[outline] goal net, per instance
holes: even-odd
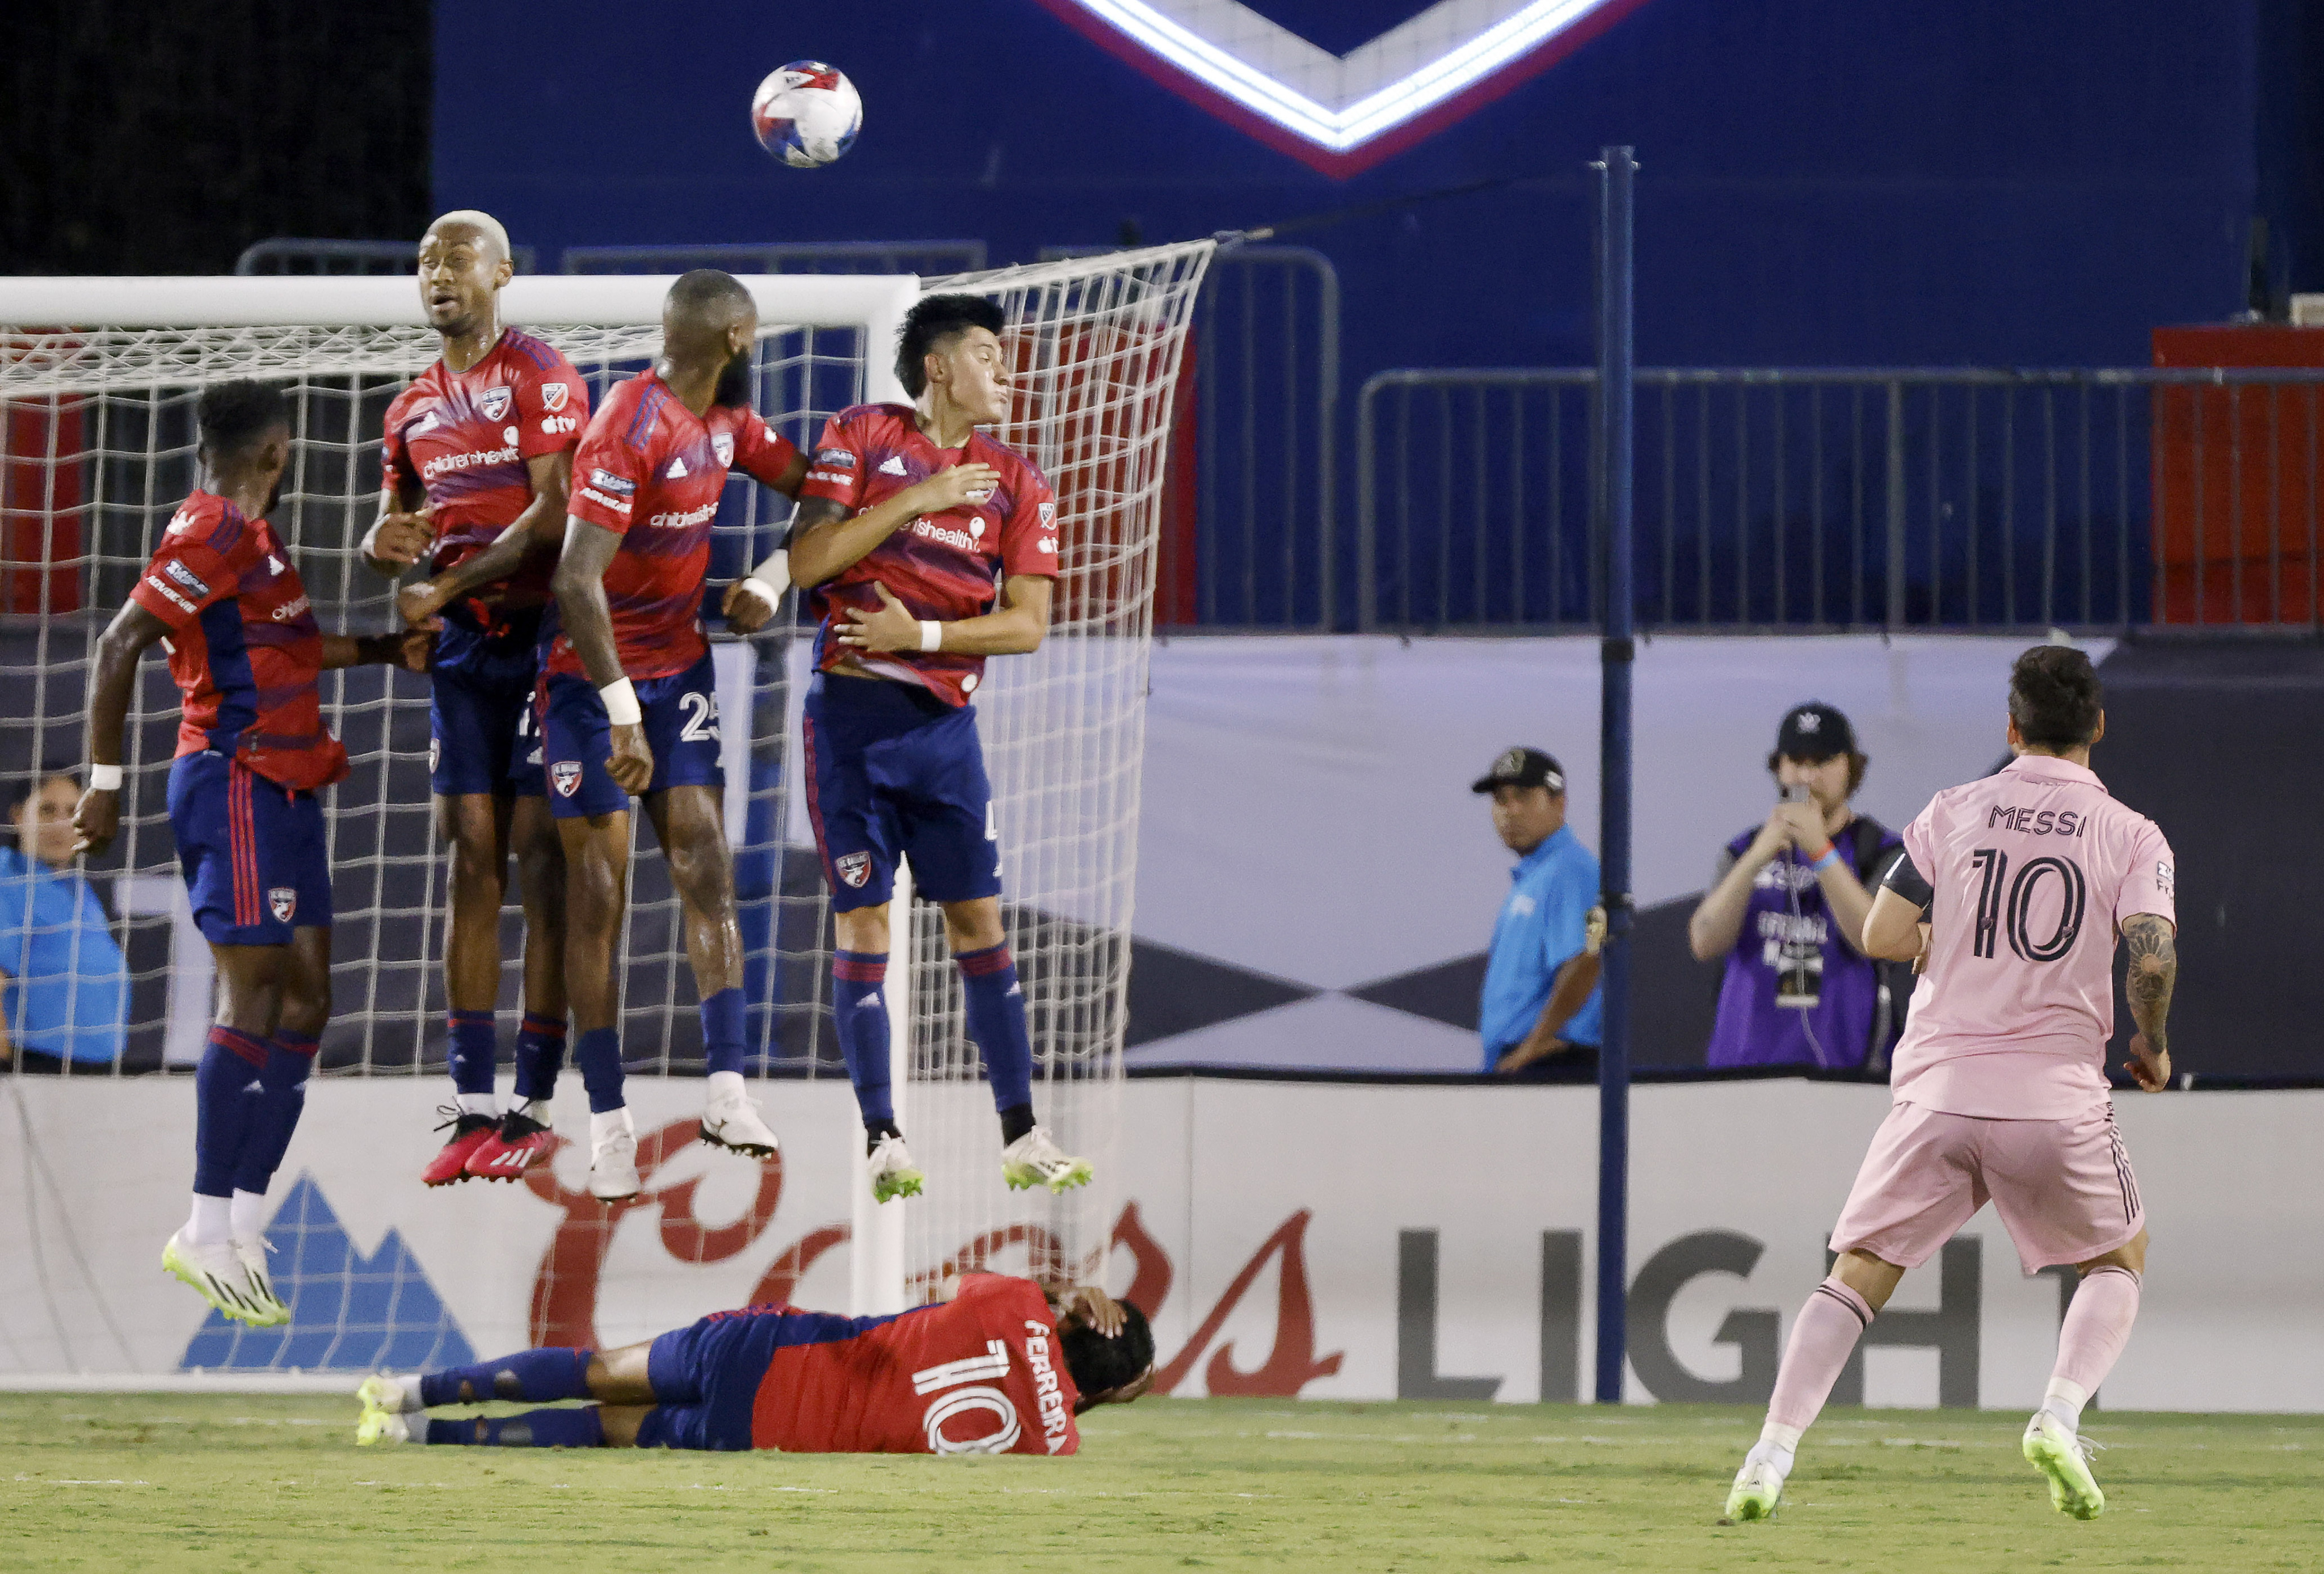
[[[1018,399],[1000,438],[1027,452],[1056,484],[1062,568],[1051,634],[1037,654],[993,660],[977,703],[1004,852],[1005,911],[1036,1045],[1036,1110],[1065,1146],[1096,1161],[1096,1185],[1059,1198],[1003,1188],[996,1124],[935,910],[900,921],[890,983],[901,1113],[928,1192],[876,1211],[857,1201],[860,1139],[830,1015],[831,920],[798,777],[798,727],[811,631],[795,611],[752,641],[715,634],[727,800],[744,935],[750,1063],[786,1153],[755,1179],[687,1150],[703,1052],[678,906],[650,831],[636,846],[620,1019],[650,1190],[627,1210],[576,1206],[586,1143],[572,1141],[524,1186],[423,1195],[416,1173],[435,1145],[425,1113],[444,1095],[446,852],[430,824],[426,681],[372,667],[324,675],[323,702],[353,769],[327,799],[335,898],[334,1010],[300,1134],[269,1197],[276,1279],[296,1313],[287,1330],[243,1330],[213,1320],[182,1339],[152,1311],[152,1262],[190,1175],[190,1078],[209,1017],[213,970],[180,887],[165,805],[178,699],[158,655],[144,664],[127,732],[121,837],[109,855],[42,873],[28,832],[15,878],[67,906],[0,934],[0,972],[68,969],[81,996],[115,1001],[124,1028],[80,1032],[51,1080],[35,1054],[8,1081],[26,1147],[21,1173],[0,1178],[0,1248],[35,1272],[0,1301],[0,1372],[404,1366],[505,1342],[616,1342],[810,1280],[816,1303],[881,1311],[918,1302],[947,1270],[977,1266],[1082,1277],[1101,1272],[1117,1203],[1114,1158],[1155,546],[1185,329],[1212,250],[1207,242],[942,279],[761,276],[757,409],[802,448],[848,403],[901,397],[890,364],[900,315],[924,291],[986,293],[1007,308]],[[354,550],[374,514],[384,406],[438,352],[406,279],[0,281],[0,778],[23,789],[80,760],[88,653],[195,479],[192,407],[204,385],[246,375],[280,382],[295,410],[293,460],[274,514],[327,631],[387,628],[393,590]],[[655,353],[664,278],[521,277],[503,292],[503,318],[557,343],[602,396]],[[789,502],[738,476],[714,530],[713,582],[736,577],[780,543]],[[145,1122],[138,1175],[88,1190],[77,1143],[117,1140],[125,1109]],[[503,1064],[520,1008],[522,934],[513,884],[503,917]],[[523,1262],[466,1280],[465,1250],[428,1241],[512,1241]],[[570,1069],[559,1087],[558,1127],[577,1139],[584,1109]],[[788,1197],[790,1249],[762,1261],[777,1198]],[[332,1176],[353,1152],[376,1155],[368,1183]],[[630,1238],[659,1223],[660,1259]],[[466,1236],[435,1222],[467,1208]]]

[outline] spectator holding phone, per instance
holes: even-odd
[[[1712,884],[1689,921],[1690,946],[1698,961],[1725,960],[1725,974],[1705,1063],[1711,1067],[1799,1064],[1839,1071],[1881,1065],[1899,1029],[1908,989],[1894,970],[1863,956],[1858,946],[1875,887],[1902,848],[1900,836],[1850,806],[1868,766],[1847,717],[1833,706],[1812,700],[1785,713],[1767,764],[1780,796],[1764,823],[1736,836],[1722,851]]]

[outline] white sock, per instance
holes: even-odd
[[[465,1114],[497,1117],[499,1110],[496,1094],[493,1092],[475,1093],[461,1092],[456,1095],[458,1109]]]
[[[208,1196],[197,1193],[193,1195],[191,1213],[185,1232],[188,1242],[194,1245],[209,1245],[227,1242],[232,1238],[231,1205],[229,1198]]]
[[[229,1224],[231,1238],[239,1242],[257,1242],[263,1239],[265,1194],[236,1189],[233,1193],[229,1204]]]
[[[723,1097],[739,1100],[744,1097],[745,1086],[742,1072],[723,1071],[707,1073],[707,1100],[715,1102]]]
[[[2041,1409],[2053,1415],[2066,1430],[2072,1433],[2078,1431],[2080,1416],[2089,1396],[2080,1385],[2066,1379],[2052,1377],[2048,1385]]]
[[[1775,1465],[1780,1474],[1787,1475],[1794,1461],[1795,1451],[1802,1434],[1802,1429],[1767,1421],[1753,1451],[1760,1452]]]
[[[397,1379],[398,1403],[394,1408],[399,1413],[409,1414],[422,1412],[425,1407],[421,1402],[420,1375],[415,1373]]]
[[[612,1110],[600,1112],[593,1111],[590,1117],[590,1138],[593,1148],[611,1135],[617,1133],[633,1133],[634,1128],[630,1111],[623,1107]]]
[[[511,1104],[511,1113],[540,1121],[543,1124],[549,1124],[545,1117],[535,1111],[546,1108],[545,1103],[538,1103],[529,1099],[516,1098]]]

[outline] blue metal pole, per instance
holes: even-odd
[[[1626,1352],[1629,980],[1632,781],[1634,343],[1633,339],[1633,237],[1635,160],[1630,146],[1606,147],[1601,159],[1598,273],[1598,418],[1605,575],[1604,624],[1601,646],[1601,896],[1609,921],[1602,965],[1603,1032],[1600,1057],[1595,1401],[1603,1404],[1621,1403]]]

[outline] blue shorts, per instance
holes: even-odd
[[[514,673],[489,675],[460,667],[438,668],[431,676],[429,762],[432,791],[438,796],[506,794],[521,796],[543,796],[546,791],[540,733],[536,709],[537,669],[521,668]]]
[[[629,796],[607,774],[610,726],[602,699],[586,677],[557,673],[546,677],[543,734],[549,804],[554,816],[567,818],[618,813],[629,808]],[[634,682],[646,740],[653,756],[653,773],[646,791],[652,793],[680,786],[724,787],[714,663],[706,650],[699,661],[684,673]]]
[[[909,859],[917,895],[942,903],[996,896],[1001,888],[999,840],[973,706],[954,707],[915,686],[887,681],[822,675],[812,682],[804,706],[809,812],[835,911],[881,905],[890,899],[898,856]]]
[[[331,888],[323,807],[314,794],[282,787],[238,762],[208,751],[177,758],[171,768],[167,796],[170,817],[194,916],[204,936],[215,945],[289,945],[294,929],[332,925]]]
[[[686,1328],[658,1336],[650,1345],[648,1375],[657,1404],[640,1425],[637,1446],[714,1450],[740,1450],[752,1449],[752,1423],[756,1397],[779,1348],[847,1339],[892,1320],[891,1315],[852,1319],[835,1314],[798,1311],[784,1306],[756,1306],[711,1314]]]

